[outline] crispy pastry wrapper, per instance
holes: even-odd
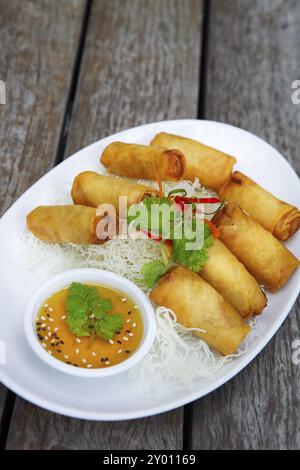
[[[229,304],[224,299],[214,288],[198,275],[183,267],[177,266],[172,268],[163,276],[150,294],[152,300],[157,304],[164,306],[173,310],[177,317],[178,322],[188,328],[198,328],[206,332],[194,332],[198,335],[211,346],[224,355],[229,355],[234,353],[251,329],[249,325],[245,324],[236,310]]]
[[[220,197],[229,201],[234,202],[239,205],[242,209],[248,213],[258,222],[280,240],[286,240],[292,236],[300,227],[300,213],[297,208],[277,198],[272,194],[264,189],[247,176],[240,172],[236,171],[232,175],[229,181],[220,191]]]
[[[235,158],[216,149],[212,148],[192,139],[179,136],[163,132],[161,132],[155,136],[151,143],[152,146],[158,146],[180,150],[184,154],[186,161],[186,171],[185,178],[192,181],[196,178],[198,178],[201,184],[206,187],[218,191],[226,182],[230,177],[233,166],[236,162]]]
[[[131,178],[154,180],[159,179],[163,181],[176,181],[183,180],[185,176],[186,162],[183,154],[178,150],[170,150],[160,147],[155,147],[136,144],[131,144],[120,142],[113,142],[104,149],[100,161],[106,168],[108,172],[114,174]]]
[[[245,267],[220,240],[215,239],[213,245],[208,248],[208,259],[200,272],[201,277],[214,287],[223,297],[223,298],[237,310],[242,317],[248,318],[254,315],[261,314],[267,304],[267,300],[266,296],[253,276],[247,271]]]
[[[56,206],[40,206],[36,208],[27,215],[27,225],[29,230],[38,238],[43,241],[51,243],[96,244],[101,244],[108,240],[100,240],[96,234],[96,229],[99,218],[96,214],[96,209],[80,205],[58,205]]]
[[[220,229],[220,239],[241,262],[260,284],[271,291],[275,291],[282,287],[288,280],[300,263],[295,256],[278,240],[268,231],[247,214],[237,205],[233,203],[229,203],[214,217],[213,221]]]
[[[119,199],[122,195],[127,197],[127,206],[141,202],[145,197],[157,195],[157,191],[151,188],[141,184],[137,184],[118,178],[103,175],[90,171],[86,171],[77,175],[73,183],[71,194],[74,204],[79,204],[97,208],[102,204],[112,204],[119,212]]]

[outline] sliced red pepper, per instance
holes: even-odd
[[[218,203],[222,202],[217,198],[208,197],[200,198],[187,197],[179,196],[175,196],[174,201],[178,204],[182,204],[201,203],[209,203],[211,204]]]
[[[147,231],[148,230],[140,229],[140,233],[141,232],[144,234],[150,239],[154,241],[160,242],[163,239],[159,236],[153,235],[152,233]]]

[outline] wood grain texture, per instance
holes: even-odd
[[[61,124],[63,119],[77,45],[80,33],[84,0],[56,0],[52,1],[42,0],[11,1],[0,0],[0,42],[1,46],[0,63],[0,79],[6,82],[7,96],[5,105],[0,105],[0,173],[1,177],[0,194],[1,214],[5,211],[19,195],[23,193],[30,185],[52,167],[55,159]]]
[[[279,149],[299,173],[300,169],[299,149],[300,145],[300,107],[291,103],[291,83],[299,78],[300,62],[299,38],[300,34],[300,3],[296,0],[211,0],[206,97],[206,118],[234,124],[257,134]],[[233,380],[220,389],[194,404],[192,449],[300,449],[300,367],[292,363],[292,342],[300,337],[300,302],[298,302],[277,334],[259,357]]]
[[[81,18],[84,5],[84,0],[59,0],[51,1],[43,0],[20,2],[16,0],[0,0],[0,79],[6,82],[6,104],[0,104],[0,215],[13,203],[16,198],[52,166],[55,160],[61,124],[63,117],[81,25]],[[0,415],[1,417],[5,394],[4,387],[0,386]]]
[[[197,116],[197,106],[202,17],[202,0],[193,0],[186,2],[178,0],[96,0],[93,3],[71,122],[66,156],[96,140],[125,128],[156,120],[188,117],[193,118]],[[40,410],[22,400],[18,400],[11,426],[8,442],[8,449],[181,449],[183,440],[183,409],[157,416],[136,421],[106,423],[82,421],[67,418]]]
[[[166,119],[185,118],[194,118],[197,114],[197,107],[202,18],[202,0],[183,1],[179,0],[108,0],[97,0],[93,2],[90,29],[87,39],[73,115],[75,116],[71,124],[66,155],[70,155],[79,149],[94,141],[121,130],[142,124]]]

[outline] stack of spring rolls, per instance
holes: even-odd
[[[175,181],[199,179],[202,185],[217,192],[226,203],[213,219],[213,223],[219,228],[220,236],[208,250],[208,260],[198,275],[181,266],[173,266],[160,280],[149,295],[153,301],[173,310],[179,322],[186,327],[196,329],[196,333],[211,346],[224,355],[234,354],[251,328],[245,321],[253,315],[260,315],[268,302],[263,288],[274,292],[284,286],[299,264],[298,259],[282,244],[300,228],[300,213],[298,209],[278,199],[240,172],[232,173],[236,158],[191,139],[162,132],[155,136],[150,145],[143,145],[114,142],[107,146],[99,159],[108,172],[114,175],[130,178],[161,181]],[[119,196],[127,196],[127,206],[141,202],[146,197],[158,194],[149,186],[129,182],[128,180],[86,171],[76,176],[71,193],[74,205],[64,206],[41,206],[33,210],[27,217],[28,228],[36,236],[45,242],[85,244],[106,242],[97,237],[96,226],[99,220],[95,209],[101,204],[112,204],[118,213]]]

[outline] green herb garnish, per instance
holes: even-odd
[[[205,223],[204,226],[204,236],[203,245],[201,248],[194,250],[187,250],[185,245],[191,241],[185,238],[177,239],[173,240],[173,244],[172,257],[174,262],[182,265],[187,267],[195,272],[199,272],[203,267],[208,258],[208,248],[214,243],[213,237],[209,228]]]
[[[141,271],[142,274],[144,278],[145,283],[148,288],[152,288],[160,278],[162,276],[165,274],[168,268],[161,262],[157,260],[153,260],[153,261],[146,263],[143,267]]]
[[[112,339],[114,334],[122,328],[123,319],[121,315],[117,313],[112,314],[110,313],[113,307],[110,299],[106,299],[101,297],[96,287],[83,285],[74,281],[68,289],[68,295],[66,300],[67,312],[67,323],[70,330],[77,336],[92,336],[96,335],[107,340]]]

